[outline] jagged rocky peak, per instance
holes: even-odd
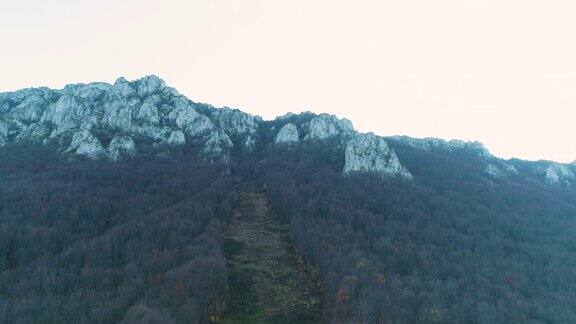
[[[346,145],[345,156],[345,161],[344,172],[348,174],[356,172],[366,172],[379,174],[385,176],[389,176],[400,177],[406,179],[412,179],[412,175],[400,162],[396,154],[387,144],[384,138],[375,135],[371,133],[365,134],[359,134],[357,133],[350,138]]]
[[[262,121],[262,118],[258,116],[254,116],[243,112],[237,109],[233,109],[226,107],[214,109],[211,114],[212,119],[218,126],[222,127],[235,134],[254,134],[258,132],[259,125]]]
[[[263,121],[261,117],[248,114],[237,109],[233,109],[226,107],[217,109],[212,107],[208,107],[207,110],[209,116],[215,125],[224,130],[234,142],[246,150],[250,152],[255,149],[258,131]]]
[[[148,96],[152,94],[156,93],[166,88],[165,81],[154,75],[150,75],[140,79],[137,82],[137,94],[141,97]]]
[[[298,130],[297,126],[291,123],[286,123],[280,130],[277,134],[275,138],[275,143],[280,144],[285,144],[298,143],[300,139],[299,131]]]
[[[339,135],[347,135],[351,134],[355,131],[353,126],[351,122],[347,119],[338,119],[336,116],[327,114],[319,114],[321,115],[314,116],[309,122],[307,126],[307,131],[305,139],[310,140],[322,140]]]
[[[182,145],[191,141],[205,144],[204,152],[209,155],[224,154],[230,149],[230,139],[226,133],[220,132],[209,117],[199,112],[196,105],[156,76],[149,76],[130,82],[124,78],[117,79],[113,85],[102,83],[77,84],[69,85],[60,90],[53,90],[46,88],[26,89],[10,93],[0,94],[0,146],[12,141],[33,141],[43,143],[58,143],[64,152],[80,154],[93,158],[106,157],[115,160],[137,151],[138,139],[143,138],[155,145]],[[111,142],[107,143],[106,138],[112,138]],[[236,119],[230,118],[234,124]]]
[[[0,93],[0,145],[15,141],[33,141],[41,143],[56,143],[63,153],[79,154],[94,159],[106,158],[114,161],[136,154],[144,145],[172,147],[187,144],[201,145],[199,151],[205,159],[230,159],[234,147],[250,153],[255,150],[257,142],[266,138],[263,127],[266,123],[260,118],[232,108],[215,108],[209,105],[194,103],[171,88],[161,79],[155,76],[148,76],[134,81],[129,81],[122,77],[117,79],[113,84],[102,83],[76,84],[69,85],[60,90],[53,90],[46,88],[26,89],[11,93]],[[280,144],[300,144],[302,138],[305,144],[335,138],[339,147],[346,147],[344,173],[359,172],[372,172],[388,176],[413,177],[401,164],[396,155],[387,145],[384,139],[371,134],[357,134],[349,120],[326,114],[303,113],[298,115],[290,114],[278,118],[273,122],[282,127],[277,131],[273,126],[273,142]]]

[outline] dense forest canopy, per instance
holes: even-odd
[[[6,323],[110,323],[122,320],[137,323],[131,317],[146,318],[155,323],[164,322],[194,323],[205,320],[217,312],[226,288],[226,272],[220,239],[221,223],[227,221],[233,202],[233,180],[214,165],[199,164],[185,155],[166,159],[148,157],[115,163],[82,159],[66,160],[49,148],[33,146],[15,146],[2,149],[0,158],[0,321]]]
[[[319,272],[325,288],[322,317],[324,322],[407,323],[479,323],[576,322],[576,193],[571,187],[551,186],[522,177],[490,178],[475,151],[424,151],[392,139],[388,142],[414,176],[414,181],[363,174],[343,175],[342,146],[336,141],[315,142],[304,145],[264,145],[252,154],[237,154],[229,161],[208,163],[197,160],[194,147],[173,148],[160,154],[147,152],[116,162],[64,156],[47,146],[16,144],[0,148],[0,321],[6,323],[118,322],[199,323],[214,320],[227,311],[228,275],[222,244],[223,229],[229,222],[239,184],[249,182],[262,189],[275,212],[288,227],[292,243],[305,262]]]
[[[574,192],[535,185],[516,179],[496,181],[487,179],[470,154],[428,154],[397,144],[394,148],[418,180],[412,183],[366,176],[342,177],[338,169],[327,165],[338,165],[328,153],[318,156],[318,148],[269,153],[265,163],[260,164],[258,174],[266,186],[272,203],[291,224],[293,238],[300,252],[320,268],[326,282],[336,317],[371,322],[468,322],[483,323],[506,322],[571,322],[575,320],[574,299],[576,239],[574,235],[576,210]],[[317,155],[317,160],[310,160],[310,155]]]

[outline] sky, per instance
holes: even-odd
[[[290,112],[310,111],[331,113],[350,119],[358,130],[383,135],[400,135],[481,141],[497,157],[570,162],[576,160],[576,7],[575,0],[354,0],[163,0],[0,0],[0,92],[35,86],[62,88],[65,84],[98,81],[112,82],[121,75],[132,80],[152,73],[159,76],[192,100],[236,108],[268,119]]]

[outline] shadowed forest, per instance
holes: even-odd
[[[66,158],[45,147],[19,145],[3,147],[0,156],[0,323],[114,323],[196,323],[280,319],[343,323],[576,323],[576,196],[573,190],[539,186],[516,179],[488,180],[473,156],[462,153],[440,154],[418,151],[393,141],[391,145],[416,178],[412,183],[366,175],[342,176],[339,149],[329,145],[265,148],[250,156],[238,156],[231,166],[197,162],[187,150],[171,152],[170,159],[159,155],[144,155],[115,163]]]

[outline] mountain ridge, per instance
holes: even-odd
[[[23,89],[12,92],[0,93],[0,146],[13,142],[27,141],[55,145],[65,154],[83,155],[93,159],[106,158],[114,161],[137,154],[144,148],[174,147],[189,144],[199,147],[199,155],[206,160],[231,160],[235,154],[250,154],[259,149],[272,144],[290,146],[313,142],[321,142],[334,138],[342,148],[340,153],[344,158],[343,172],[347,174],[357,172],[412,179],[412,175],[388,144],[393,141],[426,151],[438,150],[447,152],[462,151],[470,152],[486,163],[485,173],[492,178],[518,176],[518,164],[528,165],[528,174],[548,184],[562,184],[571,185],[576,179],[576,165],[545,161],[530,162],[517,159],[504,160],[494,157],[480,142],[450,141],[434,138],[417,139],[406,136],[393,136],[387,137],[356,131],[349,120],[325,113],[317,114],[306,112],[298,114],[288,113],[270,120],[227,107],[216,108],[208,104],[193,102],[156,76],[151,75],[132,81],[120,77],[112,84],[101,82],[70,84],[61,89],[55,90],[44,87]]]
[[[275,318],[282,313],[326,323],[576,323],[576,221],[576,166],[544,161],[503,160],[493,156],[481,143],[358,133],[349,121],[326,114],[300,113],[267,120],[236,110],[192,102],[155,76],[132,81],[121,78],[114,84],[73,85],[61,90],[35,89],[0,94],[0,244],[0,322],[86,323],[200,323]]]

